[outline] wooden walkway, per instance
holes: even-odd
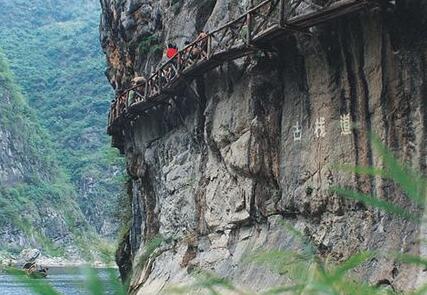
[[[286,34],[293,34],[297,32],[305,32],[309,28],[328,21],[360,10],[370,5],[378,5],[380,0],[329,0],[324,6],[314,5],[315,11],[301,15],[294,16],[296,11],[303,9],[302,5],[306,5],[310,0],[287,1],[283,0],[266,0],[248,11],[243,15],[210,33],[206,36],[195,41],[179,51],[177,55],[165,63],[147,79],[147,81],[128,89],[117,96],[110,108],[108,133],[113,136],[113,146],[122,148],[123,129],[129,121],[148,110],[165,102],[179,89],[186,87],[188,81],[226,62],[254,53],[264,44],[268,44],[271,40]]]

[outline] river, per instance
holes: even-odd
[[[45,280],[61,294],[68,295],[86,295],[90,294],[86,288],[88,276],[84,274],[83,270],[79,268],[50,268],[48,276]],[[30,295],[35,294],[28,288],[24,282],[20,282],[17,278],[11,275],[0,273],[0,295]],[[95,270],[98,275],[99,280],[103,283],[104,292],[101,294],[115,295],[116,292],[112,291],[110,276],[118,277],[118,274],[116,270],[106,269],[97,269]]]

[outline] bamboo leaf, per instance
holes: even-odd
[[[401,186],[409,198],[416,202],[416,203],[423,206],[426,198],[425,194],[426,190],[425,186],[426,182],[419,174],[404,165],[399,163],[392,153],[383,145],[377,136],[371,135],[371,138],[373,146],[382,157],[383,159],[386,170],[386,175]]]
[[[265,295],[277,295],[286,293],[291,292],[298,292],[304,289],[305,285],[295,285],[291,286],[284,286],[271,289],[266,291],[261,294]]]
[[[115,295],[126,295],[126,291],[124,287],[121,283],[117,277],[117,274],[115,270],[114,269],[110,269],[107,271],[109,280],[111,287],[113,290]]]
[[[91,295],[103,295],[104,293],[103,283],[99,278],[97,274],[93,269],[89,268],[85,268],[84,267],[83,272],[85,275],[85,288],[89,291]]]
[[[418,289],[411,293],[409,294],[414,295],[422,295],[427,294],[427,284],[422,285],[419,289],[418,287]]]
[[[38,295],[62,295],[52,287],[47,281],[43,280],[37,280],[29,278],[24,271],[19,270],[15,269],[7,269],[7,273],[13,275],[18,281],[22,283],[29,289]]]
[[[352,256],[336,268],[333,274],[329,278],[329,283],[332,283],[339,280],[350,271],[357,267],[369,259],[371,259],[376,255],[372,252],[364,251]]]
[[[386,172],[382,169],[372,167],[354,166],[348,165],[334,165],[332,168],[336,170],[352,173],[358,174],[358,175],[379,176],[386,178],[388,176]]]
[[[426,269],[427,269],[427,259],[419,256],[407,254],[403,254],[400,253],[393,255],[397,260],[401,262],[406,264],[410,264],[414,265],[421,266]]]
[[[332,191],[346,198],[362,202],[369,206],[379,209],[381,209],[387,212],[405,219],[410,220],[415,222],[419,222],[418,216],[390,202],[375,198],[375,197],[345,189],[334,187],[336,188],[331,188],[331,192]]]

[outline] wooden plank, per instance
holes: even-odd
[[[248,12],[246,21],[247,25],[246,39],[246,43],[248,46],[250,45],[252,40],[251,35],[253,23],[254,23],[252,18],[252,14]]]
[[[287,21],[287,24],[296,27],[302,28],[306,28],[314,26],[327,21],[331,19],[334,19],[361,9],[367,5],[369,1],[363,0],[343,0],[336,2],[327,8],[300,16],[295,17]]]
[[[279,24],[282,28],[285,24],[285,2],[284,0],[280,0],[280,7],[279,14],[280,12],[279,16],[280,18],[279,23]]]
[[[257,42],[261,40],[259,39],[263,39],[267,37],[272,34],[277,33],[275,32],[281,31],[281,28],[279,24],[276,24],[270,27],[266,30],[262,31],[255,36],[253,38],[254,42]]]

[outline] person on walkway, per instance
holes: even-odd
[[[137,76],[133,78],[131,82],[132,83],[132,87],[139,86],[146,82],[148,80],[145,77],[141,76]]]
[[[196,37],[196,41],[202,40],[203,39],[207,37],[208,35],[208,33],[202,30],[199,32],[197,39]]]
[[[109,124],[111,125],[116,118],[116,111],[115,113],[116,107],[116,99],[113,99],[111,102],[110,107],[110,111]]]
[[[183,56],[181,60],[182,65],[185,69],[188,66],[192,65],[193,61],[192,47],[193,46],[188,46],[192,43],[191,42],[187,40],[184,44],[184,52]]]
[[[127,98],[126,108],[130,107],[131,105],[135,103],[136,98],[136,94],[134,90],[130,90],[128,93]]]
[[[185,53],[190,53],[191,51],[191,47],[186,48],[188,47],[186,46],[188,46],[192,43],[190,41],[186,40],[184,43]]]
[[[142,93],[144,93],[144,89],[145,83],[147,80],[145,77],[141,76],[136,76],[131,80],[130,87],[131,88],[128,92],[127,97],[127,102],[126,106],[128,107],[135,103],[137,99],[137,92]]]
[[[198,58],[206,58],[208,54],[207,52],[208,48],[208,33],[202,30],[203,31],[200,31],[197,38],[196,37],[197,46],[197,50],[193,50],[193,54],[198,56]]]
[[[178,52],[178,50],[177,46],[171,43],[169,43],[167,48],[166,51],[166,56],[168,59],[172,59]]]

